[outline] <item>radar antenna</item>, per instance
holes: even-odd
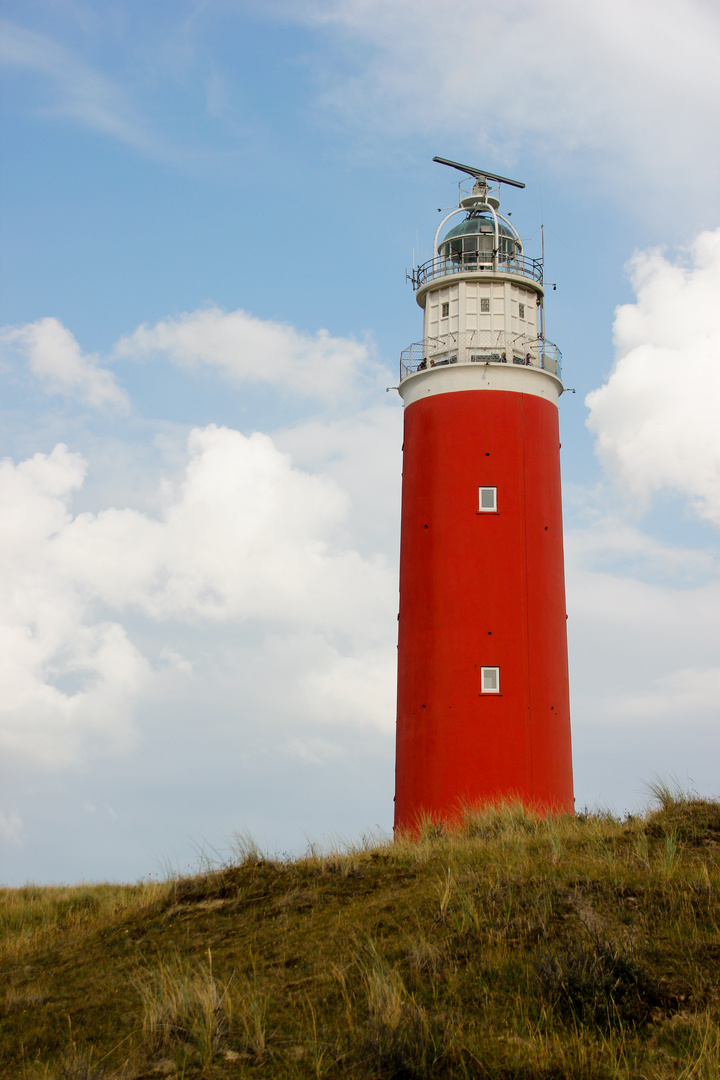
[[[468,166],[438,156],[434,156],[433,161],[453,168],[463,172],[481,182],[485,182],[491,180],[513,186],[517,188],[524,188],[526,184],[511,179],[499,176],[477,168]]]

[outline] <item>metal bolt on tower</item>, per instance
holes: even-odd
[[[401,353],[399,391],[404,403],[395,829],[414,832],[423,819],[458,820],[467,806],[514,800],[543,811],[572,812],[573,801],[557,402],[562,391],[560,351],[544,337],[542,261],[526,258],[518,232],[499,210],[500,184],[525,185],[438,157],[433,159],[469,174],[475,183],[436,231],[432,260],[413,270],[412,281],[423,316],[423,339]],[[439,238],[450,217],[461,212],[464,219]]]

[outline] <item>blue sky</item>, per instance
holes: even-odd
[[[4,882],[130,878],[192,863],[199,849],[224,851],[235,830],[248,830],[270,851],[391,827],[401,408],[395,392],[399,351],[421,335],[421,315],[404,275],[416,252],[428,255],[441,208],[455,205],[458,177],[430,160],[437,153],[524,180],[525,191],[505,189],[504,206],[534,255],[545,229],[548,335],[563,350],[566,393],[560,401],[576,803],[628,810],[644,803],[644,783],[658,773],[717,796],[720,451],[715,401],[720,390],[720,200],[717,187],[720,17],[714,5],[520,0],[434,4],[430,0],[156,3],[27,0],[0,4],[5,164],[2,177],[1,436],[3,702],[0,706],[0,857]]]

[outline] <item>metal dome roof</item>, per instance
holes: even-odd
[[[491,216],[475,215],[467,218],[457,225],[450,229],[441,242],[443,243],[454,238],[469,235],[476,235],[484,233],[495,233],[495,227]],[[500,235],[510,238],[515,239],[513,232],[502,221],[498,221],[498,230]]]

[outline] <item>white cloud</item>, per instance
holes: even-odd
[[[85,463],[61,444],[49,455],[38,454],[16,466],[7,460],[0,463],[0,505],[4,526],[0,539],[0,680],[4,689],[0,705],[0,745],[4,755],[28,756],[47,765],[64,765],[80,758],[90,745],[98,752],[129,747],[133,742],[132,707],[144,685],[147,666],[119,624],[104,620],[88,624],[83,596],[57,563],[55,545],[72,520],[65,505],[83,480]]]
[[[332,535],[347,511],[345,493],[329,479],[296,470],[288,456],[279,452],[269,437],[259,433],[247,437],[238,432],[213,426],[192,431],[189,442],[190,461],[178,490],[167,496],[160,520],[132,510],[109,509],[96,514],[80,514],[55,541],[64,566],[91,594],[117,610],[132,606],[154,619],[237,618],[344,627],[349,606],[367,623],[379,606],[390,572],[382,559],[364,560],[353,550],[334,550]]]
[[[701,234],[690,248],[690,263],[671,262],[660,250],[636,255],[630,266],[638,301],[618,308],[615,321],[617,360],[607,383],[585,398],[590,410],[588,425],[596,436],[596,450],[602,463],[624,491],[645,503],[654,492],[667,488],[687,498],[701,516],[720,525],[720,427],[716,407],[720,396],[720,323],[717,316],[717,298],[720,293],[720,229]]]
[[[617,177],[629,167],[655,186],[675,185],[678,171],[701,191],[718,171],[718,145],[709,135],[720,123],[720,74],[716,60],[720,39],[720,16],[717,7],[702,0],[688,0],[681,7],[644,0],[598,0],[580,4],[572,0],[458,0],[449,7],[430,0],[313,0],[302,5],[279,3],[286,18],[330,31],[339,44],[338,54],[319,60],[323,101],[346,121],[369,131],[441,135],[475,145],[492,161],[508,161],[529,149],[566,168],[578,153],[590,153],[594,172]]]
[[[386,639],[375,650],[366,648],[356,655],[343,655],[336,649],[327,657],[324,666],[318,664],[308,671],[303,681],[301,691],[309,711],[319,722],[336,725],[339,720],[359,726],[370,724],[386,731],[393,731],[395,721],[394,706],[396,671],[392,643]]]
[[[344,628],[339,632],[331,626],[294,626],[264,627],[264,638],[253,648],[244,647],[236,655],[243,655],[242,670],[235,692],[252,714],[261,716],[266,738],[272,743],[276,735],[282,745],[290,738],[320,737],[337,745],[346,743],[348,731],[393,734],[395,718],[396,662],[396,616],[394,606],[378,612],[375,626],[364,623],[349,597]]]
[[[348,543],[367,553],[382,551],[394,559],[399,547],[399,535],[402,462],[402,411],[395,398],[383,394],[381,403],[340,418],[314,418],[274,434],[275,441],[279,448],[289,453],[298,465],[333,479],[348,496],[350,505],[344,531]]]
[[[97,408],[110,407],[126,410],[130,404],[125,392],[118,387],[111,372],[101,366],[97,356],[84,354],[73,335],[55,318],[47,317],[19,327],[6,327],[0,334],[0,344],[19,352],[26,359],[30,370],[48,394],[63,394]]]
[[[395,574],[382,556],[364,558],[338,540],[339,528],[347,512],[347,497],[333,480],[304,473],[263,434],[249,436],[212,426],[190,434],[188,463],[181,480],[161,486],[157,518],[134,510],[114,508],[71,516],[67,503],[84,478],[84,461],[62,446],[15,466],[6,460],[0,468],[0,509],[8,526],[3,539],[0,585],[2,612],[0,663],[4,694],[0,710],[0,741],[6,753],[22,754],[47,764],[66,764],[92,753],[127,748],[133,739],[136,703],[161,688],[171,668],[173,677],[193,681],[194,668],[173,645],[180,624],[254,624],[257,628],[250,666],[256,676],[264,657],[274,656],[264,681],[269,708],[279,674],[287,715],[308,709],[316,690],[327,721],[339,725],[381,725],[392,714],[393,652]],[[164,626],[157,674],[131,641],[124,624],[134,611]],[[273,626],[276,644],[267,644],[267,632]]]
[[[373,358],[367,344],[350,339],[333,337],[323,329],[313,335],[300,332],[290,325],[259,319],[241,310],[226,313],[214,306],[160,322],[150,327],[144,325],[118,342],[114,353],[120,357],[144,358],[163,353],[176,364],[187,367],[202,365],[215,369],[231,380],[252,383],[267,383],[285,392],[323,400],[334,401],[359,385],[375,386],[381,379],[381,370]]]

